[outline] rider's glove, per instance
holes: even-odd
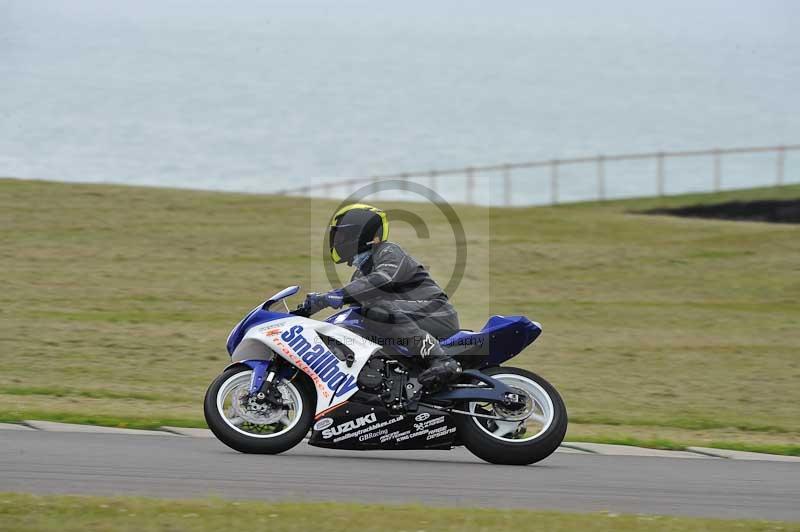
[[[335,309],[339,309],[343,306],[344,300],[344,293],[342,289],[337,289],[329,292],[324,295],[326,303],[331,307]]]
[[[310,315],[329,307],[338,309],[342,307],[344,298],[342,289],[338,289],[325,293],[308,293],[303,306]]]

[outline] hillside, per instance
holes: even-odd
[[[544,324],[544,335],[514,362],[544,375],[562,390],[573,422],[568,437],[611,441],[635,438],[652,444],[734,442],[747,446],[797,444],[800,431],[800,226],[641,215],[633,211],[737,199],[800,198],[800,186],[705,195],[534,208],[502,209],[456,206],[467,233],[466,273],[453,297],[465,327],[478,328],[490,313],[524,314]],[[201,399],[207,385],[226,363],[225,339],[231,327],[256,303],[286,285],[302,283],[304,292],[327,288],[320,264],[324,226],[337,202],[294,198],[112,186],[0,180],[0,403],[1,420],[40,418],[144,426],[163,424],[202,425]],[[453,267],[453,236],[445,218],[431,205],[377,202],[386,208],[414,213],[426,221],[430,238],[420,238],[401,220],[392,225],[392,237],[428,265],[444,285]]]

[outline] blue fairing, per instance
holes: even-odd
[[[502,316],[496,315],[491,317],[480,331],[461,331],[441,342],[442,347],[449,353],[467,356],[481,357],[479,367],[496,366],[518,354],[538,338],[542,331],[541,326],[523,316]],[[360,313],[360,307],[351,307],[340,311],[328,317],[325,321],[354,330],[364,330],[363,318]],[[410,354],[406,348],[397,346],[397,350],[404,354]]]
[[[542,331],[541,326],[523,316],[502,316],[496,315],[491,317],[480,331],[461,331],[441,343],[442,347],[451,353],[482,357],[480,367],[496,366],[520,353],[526,347],[536,340]]]
[[[342,326],[353,326],[363,328],[363,318],[360,313],[360,307],[353,306],[351,307],[345,308],[327,317],[324,321]]]
[[[248,314],[231,332],[227,344],[227,351],[231,356],[236,348],[242,340],[248,330],[254,326],[284,318],[292,317],[291,314],[275,312],[264,310],[259,306]]]

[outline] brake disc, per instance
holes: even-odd
[[[235,396],[232,404],[235,414],[251,424],[262,425],[270,425],[275,423],[281,419],[285,414],[286,407],[277,407],[269,403],[258,403],[255,397],[248,397],[246,391],[244,389]],[[289,401],[288,393],[281,387],[278,388],[285,403]]]
[[[514,408],[510,408],[500,403],[494,403],[493,408],[496,413],[507,421],[522,421],[528,418],[533,411],[534,407],[534,402],[531,396],[523,390],[518,388],[511,388],[513,392],[522,398],[522,402],[517,404]]]

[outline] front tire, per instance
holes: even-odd
[[[228,368],[212,382],[207,391],[204,402],[204,415],[209,428],[221,442],[239,452],[261,454],[276,454],[281,453],[297,445],[309,431],[313,422],[316,401],[314,387],[300,373],[294,379],[278,381],[274,385],[280,393],[284,406],[260,405],[252,401],[247,394],[252,373],[249,367],[242,365]]]
[[[529,417],[521,421],[499,421],[465,415],[455,415],[454,420],[461,440],[472,453],[489,463],[511,465],[527,465],[543,460],[556,450],[565,437],[568,421],[566,408],[562,399],[553,386],[543,378],[529,371],[510,367],[495,367],[483,371],[484,374],[491,376],[525,393],[531,400],[531,411]],[[462,409],[487,415],[513,416],[513,413],[502,411],[502,407],[484,403],[469,402],[460,405]]]

